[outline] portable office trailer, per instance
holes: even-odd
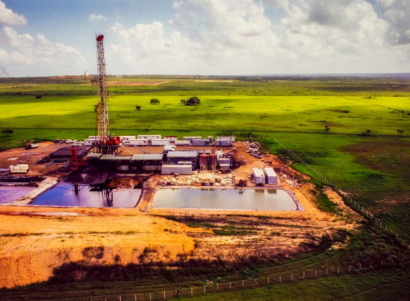
[[[253,179],[256,185],[257,184],[265,184],[265,175],[261,169],[259,168],[253,168]]]
[[[154,146],[164,146],[168,144],[170,144],[170,140],[166,139],[152,139],[151,141],[151,145]]]
[[[202,139],[194,139],[196,140],[192,140],[192,146],[204,146],[205,144],[204,140]]]
[[[160,139],[162,138],[161,135],[138,135],[138,139]]]
[[[200,136],[186,136],[182,138],[184,139],[182,140],[187,140],[191,142],[192,144],[192,141],[198,139],[202,139],[202,137]]]
[[[229,140],[233,142],[235,142],[235,136],[217,136],[217,138],[215,139],[220,140]]]
[[[269,184],[278,184],[278,179],[277,175],[274,170],[273,168],[269,167],[264,167],[264,171],[266,176],[266,183]]]
[[[23,174],[28,173],[29,169],[29,168],[28,164],[14,164],[9,166],[10,173],[15,174]]]
[[[134,139],[136,139],[136,136],[120,136],[120,142],[124,143],[124,142]]]
[[[171,141],[172,142],[174,142],[178,140],[178,137],[176,136],[164,136],[164,139],[167,139]]]
[[[226,139],[221,139],[217,138],[219,139],[215,140],[215,146],[220,146],[231,147],[232,145],[232,140]]]
[[[191,175],[192,173],[192,165],[162,165],[162,172],[160,172],[164,175],[175,174],[187,175]]]
[[[191,144],[192,143],[188,140],[178,140],[176,141],[175,142],[175,146],[190,146]]]
[[[129,145],[136,146],[147,146],[148,144],[148,140],[146,139],[131,139],[129,143]]]

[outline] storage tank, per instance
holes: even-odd
[[[216,171],[217,162],[217,158],[215,154],[210,154],[209,156],[209,160],[210,170],[214,171],[215,169]]]
[[[208,164],[208,155],[205,154],[201,154],[199,158],[200,170],[207,170]]]

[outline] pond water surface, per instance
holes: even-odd
[[[0,186],[0,204],[4,204],[15,200],[19,198],[24,196],[35,189],[37,187],[29,186]]]
[[[295,198],[286,191],[281,189],[246,189],[242,190],[232,189],[161,189],[156,193],[152,202],[151,208],[174,208],[207,209],[240,210],[273,211],[295,210],[302,209]]]
[[[111,207],[128,208],[135,207],[141,194],[141,189],[131,189],[115,190],[111,191],[112,195],[109,197],[107,191],[91,191],[89,186],[79,186],[78,194],[76,194],[73,185],[65,183],[60,183],[52,189],[47,191],[35,199],[30,205],[59,206],[88,207]]]

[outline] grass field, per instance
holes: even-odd
[[[388,227],[409,241],[410,213],[410,80],[338,78],[299,80],[283,79],[279,80],[224,78],[179,78],[155,77],[149,78],[111,78],[115,82],[150,81],[167,81],[155,86],[114,85],[110,87],[110,118],[112,132],[119,135],[134,135],[145,132],[172,135],[203,135],[234,134],[241,139],[246,139],[250,133],[256,141],[261,141],[272,153],[290,155],[296,169],[311,176],[318,184],[330,184],[348,194],[386,223]],[[95,134],[96,116],[94,105],[98,102],[95,89],[87,80],[79,79],[0,79],[0,129],[14,129],[11,136],[0,136],[0,146],[10,145],[24,139],[84,138]],[[339,298],[343,300],[383,300],[390,293],[394,293],[397,300],[405,300],[410,293],[406,290],[400,292],[398,288],[406,287],[409,281],[408,273],[397,278],[394,274],[382,275],[376,272],[366,276],[322,279],[320,284],[307,282],[230,293],[219,294],[217,299],[254,300],[264,300],[272,298],[289,299],[295,289],[308,300],[318,300],[316,295],[328,293],[329,298],[320,300],[333,300]],[[388,238],[382,238],[373,245],[375,232],[366,228],[360,233],[365,236],[352,241],[348,252],[342,251],[335,256],[325,255],[326,260],[338,260],[343,261],[370,256],[380,257],[409,252],[389,249]],[[186,107],[179,101],[196,95],[202,100],[199,107]],[[160,99],[160,105],[149,105],[151,98]],[[219,79],[233,82],[202,82],[197,80],[215,80]],[[216,295],[210,295],[198,300],[211,300]],[[302,261],[297,261],[295,267],[303,265]],[[43,95],[43,99],[36,99],[35,95]],[[141,106],[141,111],[136,111],[135,106]],[[329,126],[329,131],[325,133],[325,126]],[[318,258],[312,257],[312,265]],[[309,166],[297,159],[302,158]]]

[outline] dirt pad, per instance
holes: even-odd
[[[99,209],[28,207],[0,207],[0,268],[2,276],[0,280],[0,287],[12,287],[46,280],[52,275],[53,269],[59,267],[64,263],[82,261],[91,264],[113,264],[119,258],[121,264],[139,263],[139,257],[147,246],[155,252],[149,253],[153,260],[165,262],[176,259],[178,254],[186,254],[194,250],[194,241],[186,232],[201,233],[208,231],[199,228],[191,229],[184,225],[158,217],[150,216],[133,209]],[[100,256],[90,256],[86,250],[98,249],[102,247]]]

